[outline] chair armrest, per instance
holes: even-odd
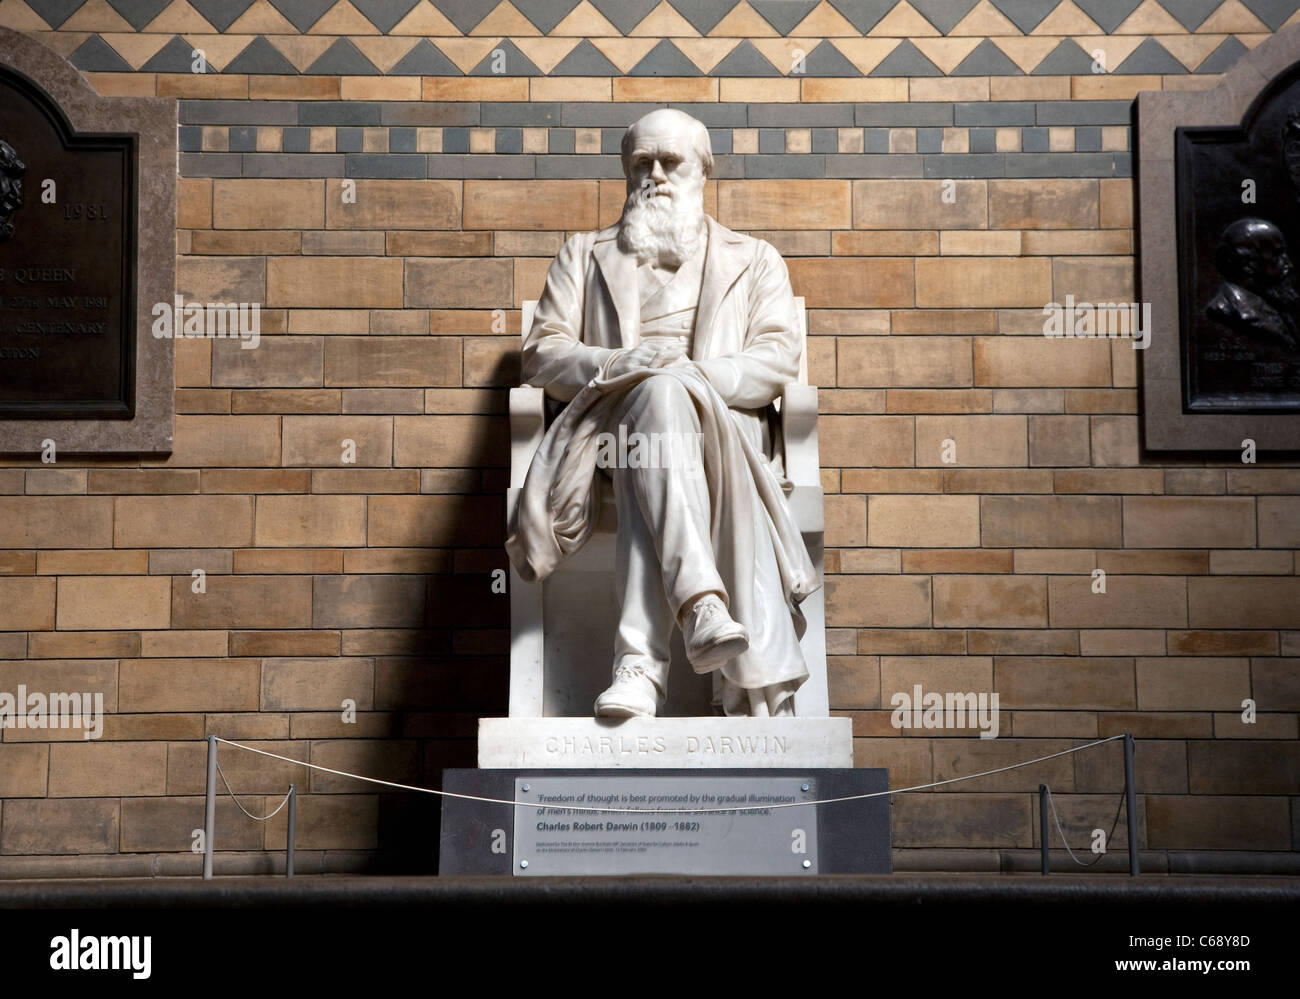
[[[784,385],[781,400],[781,414],[786,475],[795,486],[821,486],[817,427],[818,405],[818,391],[816,387],[791,382]]]
[[[533,457],[543,439],[545,428],[545,398],[543,389],[526,385],[510,389],[509,408],[511,451],[511,488],[522,487]]]

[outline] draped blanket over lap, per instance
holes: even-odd
[[[768,461],[732,421],[729,409],[703,374],[687,361],[660,368],[635,370],[609,379],[594,378],[568,404],[548,430],[532,462],[512,516],[506,548],[515,568],[527,582],[541,581],[587,541],[597,523],[601,498],[598,463],[599,437],[623,395],[646,377],[678,378],[693,402],[701,430],[700,453],[711,502],[710,533],[717,569],[729,593],[732,616],[750,631],[752,652],[762,657],[762,648],[753,648],[753,641],[771,630],[762,620],[745,620],[746,616],[761,617],[760,608],[772,605],[756,592],[764,583],[755,573],[755,565],[769,560],[757,557],[756,545],[770,544],[780,578],[781,588],[798,637],[807,627],[797,604],[821,586],[780,484]]]

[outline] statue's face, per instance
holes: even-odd
[[[679,126],[675,127],[672,119],[656,120],[653,115],[638,124],[634,134],[633,148],[628,158],[627,179],[629,193],[639,191],[647,198],[665,197],[676,207],[685,204],[702,204],[705,178],[704,168],[692,146],[689,133]]]
[[[1286,250],[1285,239],[1280,230],[1271,225],[1266,228],[1261,226],[1253,230],[1248,245],[1250,249],[1248,272],[1253,279],[1265,286],[1272,286],[1288,278],[1292,269],[1292,265]]]

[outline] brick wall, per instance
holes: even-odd
[[[306,4],[3,0],[0,20],[67,55],[101,93],[180,97],[178,289],[189,300],[263,302],[262,346],[178,341],[176,450],[167,461],[0,462],[0,689],[103,690],[110,713],[102,739],[6,729],[0,747],[0,875],[197,873],[190,832],[201,824],[207,733],[327,766],[432,787],[442,767],[473,765],[475,719],[505,710],[509,598],[490,593],[490,570],[502,567],[508,387],[518,383],[519,302],[535,297],[565,234],[615,221],[624,196],[616,148],[625,125],[657,102],[674,102],[710,125],[718,164],[706,204],[722,224],[772,240],[809,308],[809,381],[820,386],[832,709],[854,718],[857,765],[889,767],[894,787],[979,772],[1125,731],[1137,736],[1140,841],[1148,869],[1292,869],[1299,844],[1300,464],[1263,455],[1257,464],[1144,454],[1139,442],[1137,354],[1125,342],[1045,340],[1040,331],[1046,302],[1134,300],[1131,98],[1141,89],[1212,87],[1237,57],[1298,16],[1296,4],[1230,0],[1208,13],[1153,2],[876,4],[601,1],[557,4],[383,0]],[[898,868],[1007,870],[1036,863],[1038,783],[1051,783],[1075,850],[1112,821],[1122,785],[1118,743],[1028,769],[893,801]],[[269,811],[290,780],[299,783],[299,870],[427,870],[437,805],[228,749],[222,767],[251,812]],[[999,692],[1000,738],[899,731],[890,724],[890,697],[919,683],[927,690]],[[217,812],[222,871],[270,871],[284,842],[284,815],[258,826],[223,798]],[[1260,707],[1253,726],[1240,721],[1245,697]],[[341,721],[343,698],[356,700],[356,724]],[[206,571],[206,594],[192,593],[193,570]]]

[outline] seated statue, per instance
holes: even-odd
[[[666,108],[645,115],[628,129],[621,144],[628,199],[616,226],[570,237],[551,265],[522,353],[523,379],[566,405],[550,426],[534,457],[510,523],[507,551],[523,579],[538,582],[588,539],[597,521],[603,489],[612,487],[618,515],[614,585],[621,613],[613,640],[613,684],[595,700],[597,717],[654,716],[666,699],[672,630],[680,627],[687,658],[696,672],[721,674],[721,707],[729,717],[793,715],[793,694],[809,674],[798,643],[806,624],[798,604],[821,585],[790,510],[772,403],[798,375],[801,345],[786,264],[769,243],[729,231],[703,212],[703,193],[713,165],[708,129],[687,114]]]

